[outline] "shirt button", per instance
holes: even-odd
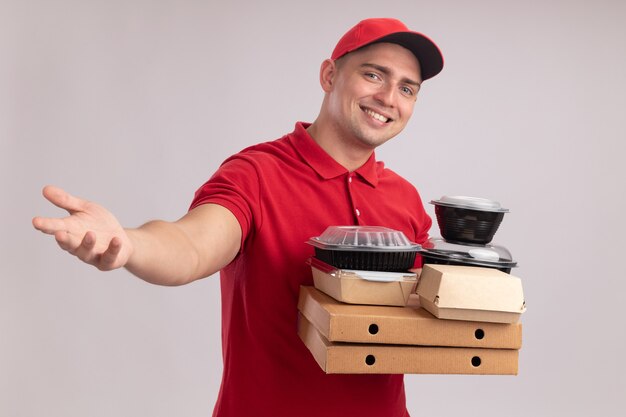
[[[357,216],[360,216],[360,213],[359,209],[355,209],[355,212]]]
[[[352,181],[352,176],[349,176],[348,178],[348,182],[351,183]]]

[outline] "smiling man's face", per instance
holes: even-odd
[[[421,81],[420,66],[415,56],[408,50],[396,44],[386,43],[377,43],[350,53],[335,62],[335,72],[331,86],[328,90],[328,105],[335,129],[342,139],[353,143],[353,145],[374,149],[395,136],[403,130],[412,114]]]

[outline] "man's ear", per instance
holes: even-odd
[[[335,61],[331,59],[327,59],[322,62],[320,70],[320,82],[322,89],[326,92],[330,92],[333,88],[335,79],[337,72],[337,67]]]

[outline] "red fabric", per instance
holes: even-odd
[[[241,251],[234,261],[221,271],[223,360],[224,366],[221,389],[213,415],[217,417],[270,416],[407,417],[403,375],[325,375],[297,334],[297,302],[300,285],[312,285],[311,268],[304,263],[315,251],[304,241],[313,236],[319,236],[329,225],[380,225],[403,231],[410,239],[419,243],[426,240],[431,221],[415,188],[373,157],[362,167],[351,174],[321,149],[306,132],[307,124],[298,123],[294,132],[275,141],[250,147],[226,160],[213,177],[198,190],[190,208],[206,203],[217,203],[231,210],[239,221],[243,232]]]
[[[409,30],[406,25],[397,19],[387,18],[372,18],[362,20],[342,36],[332,52],[331,59],[335,60],[353,51],[376,42],[387,42],[399,44],[412,52],[419,61],[422,71],[422,79],[426,80],[435,76],[443,69],[443,57],[437,45],[429,38],[421,33]]]

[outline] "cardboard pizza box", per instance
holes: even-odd
[[[517,375],[518,369],[519,351],[512,349],[497,349],[392,345],[344,343],[328,341],[304,316],[299,314],[298,334],[324,372],[330,374],[478,374],[501,375]]]
[[[436,346],[520,349],[522,345],[522,323],[511,324],[450,320],[440,320],[424,309],[420,307],[417,294],[412,294],[406,307],[359,305],[354,305],[343,303],[310,286],[302,286],[300,289],[298,309],[329,342],[339,342]]]

